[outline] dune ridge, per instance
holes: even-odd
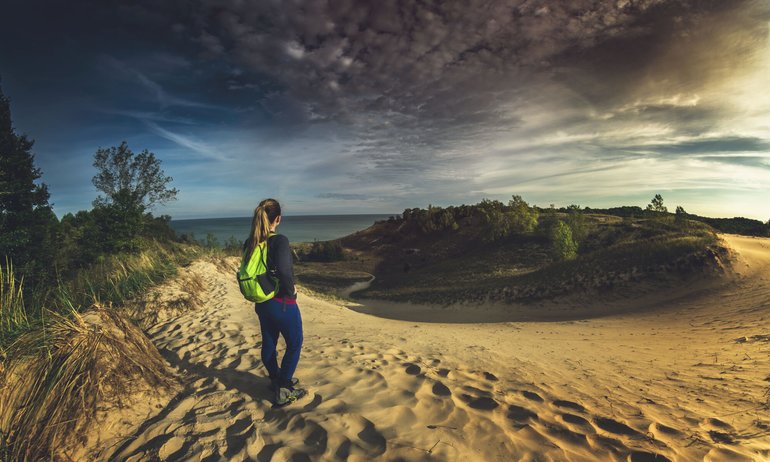
[[[481,323],[422,323],[408,320],[384,319],[355,311],[353,302],[336,302],[301,294],[299,300],[305,328],[305,345],[297,374],[310,396],[286,408],[272,409],[267,379],[259,358],[260,333],[253,306],[243,300],[232,281],[232,272],[211,263],[199,262],[189,269],[202,275],[209,289],[201,296],[200,308],[163,321],[148,331],[153,341],[184,382],[184,388],[150,419],[140,423],[132,435],[99,456],[111,460],[362,460],[605,460],[628,461],[704,460],[764,460],[770,458],[770,420],[767,410],[770,362],[770,239],[724,236],[736,253],[735,276],[714,290],[671,299],[663,297],[654,310],[625,312],[579,320]]]

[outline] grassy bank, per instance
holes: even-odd
[[[141,383],[160,388],[169,381],[164,362],[124,309],[126,302],[143,294],[151,287],[177,274],[178,268],[186,266],[202,252],[198,247],[172,242],[145,241],[140,252],[105,256],[93,264],[59,280],[55,287],[23,297],[23,280],[17,279],[10,262],[1,268],[0,301],[0,434],[0,460],[52,460],[95,416],[96,404],[106,396],[120,396],[133,386]]]
[[[676,220],[671,217],[633,219],[601,214],[586,214],[581,219],[581,234],[575,256],[563,258],[553,252],[553,242],[540,228],[528,233],[515,233],[494,241],[485,240],[479,224],[469,219],[459,227],[426,233],[413,229],[399,220],[381,222],[368,229],[342,239],[348,256],[345,260],[326,264],[327,272],[320,262],[306,277],[317,291],[334,290],[362,279],[354,276],[361,270],[361,259],[369,262],[370,270],[377,278],[369,289],[356,294],[360,297],[445,305],[461,301],[481,301],[524,302],[579,293],[603,293],[640,282],[661,282],[686,279],[719,269],[728,256],[711,227],[698,221]],[[571,216],[557,213],[555,219],[568,221]]]

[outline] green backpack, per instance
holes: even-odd
[[[267,239],[255,247],[248,261],[244,253],[239,271],[236,274],[240,290],[244,297],[251,302],[262,303],[274,297],[278,290],[278,281],[268,272],[267,257],[268,250],[267,245]]]

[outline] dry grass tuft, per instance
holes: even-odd
[[[209,262],[213,264],[221,271],[229,273],[233,273],[237,272],[240,265],[240,256],[224,255],[219,253],[217,254],[211,254],[206,256],[204,260]]]
[[[3,386],[0,390],[0,434],[3,439],[0,446],[5,452],[0,457],[19,461],[66,458],[66,450],[82,442],[84,432],[94,420],[98,407],[110,401],[119,406],[124,405],[120,397],[129,396],[134,389],[139,387],[151,390],[166,389],[174,382],[164,361],[154,346],[138,327],[109,307],[96,305],[83,314],[76,312],[61,314],[48,311],[44,328],[30,331],[22,335],[8,348]]]
[[[143,329],[147,329],[169,316],[177,315],[200,307],[203,302],[203,295],[208,288],[205,279],[201,274],[194,272],[187,272],[171,281],[167,284],[173,288],[168,295],[162,296],[160,292],[156,290],[147,293],[143,296],[127,303],[126,309],[131,319]]]

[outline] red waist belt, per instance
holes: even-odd
[[[292,304],[296,304],[296,298],[282,297],[275,297],[272,299],[281,303]]]

